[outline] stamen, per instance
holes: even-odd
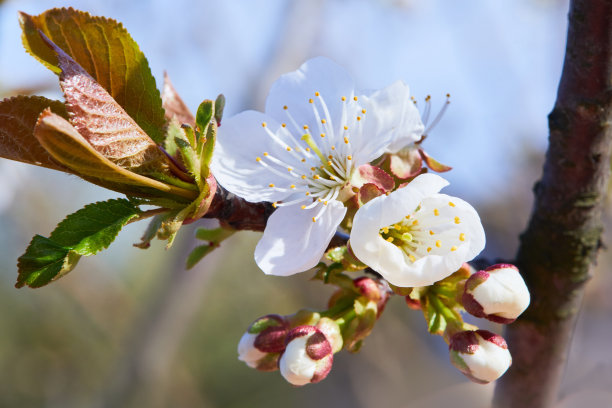
[[[256,161],[259,162],[262,160],[261,157],[256,157]]]
[[[461,222],[459,217],[457,215],[454,219],[455,224],[460,224],[460,222]]]
[[[434,233],[431,229],[429,232],[430,235],[434,235]]]
[[[440,248],[441,246],[441,240],[437,240],[435,243],[436,247]]]
[[[271,183],[269,185],[270,189],[271,188],[275,187],[275,184]]]
[[[452,202],[447,203],[449,204],[449,206],[453,207],[457,206]]]
[[[456,251],[457,249],[457,247],[456,246],[452,246],[450,250],[452,251]]]
[[[465,234],[463,233],[462,232],[459,236],[459,240],[461,241],[465,241]]]
[[[266,122],[262,122],[262,127],[264,127],[264,129],[267,125],[267,123]]]
[[[429,252],[433,249],[430,247],[429,247],[427,248],[427,252]]]
[[[438,208],[434,209],[434,214],[435,216],[439,216],[439,214],[440,214],[438,209],[436,209]]]

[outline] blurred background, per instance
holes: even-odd
[[[145,222],[129,225],[110,248],[96,257],[83,258],[74,272],[44,289],[15,289],[16,261],[35,234],[48,235],[62,218],[88,203],[119,196],[65,174],[0,159],[0,407],[389,407],[488,406],[493,387],[473,384],[451,366],[443,339],[428,335],[422,315],[405,307],[401,298],[393,299],[359,354],[338,353],[330,376],[319,384],[295,389],[277,373],[258,373],[235,359],[238,340],[253,319],[269,313],[290,314],[303,307],[323,308],[331,290],[309,280],[309,273],[289,278],[267,277],[255,266],[252,253],[260,234],[244,232],[237,234],[190,272],[183,269],[186,254],[195,246],[192,227],[183,228],[173,248],[167,252],[159,241],[146,251],[132,247],[146,226]],[[567,0],[444,1],[440,0],[228,0],[224,1],[10,0],[0,2],[0,97],[31,93],[61,99],[56,77],[22,50],[17,10],[36,15],[51,7],[69,6],[122,21],[147,56],[159,86],[165,69],[188,105],[195,110],[201,100],[224,93],[227,99],[226,117],[245,109],[262,109],[270,85],[280,74],[293,70],[311,56],[326,55],[347,68],[362,89],[378,89],[402,78],[420,101],[431,93],[434,112],[443,106],[446,92],[451,94],[451,106],[424,146],[438,160],[455,168],[444,176],[452,182],[447,192],[469,200],[481,214],[488,239],[484,256],[493,259],[512,259],[531,209],[533,183],[539,178],[547,140],[547,115],[554,103],[565,47]],[[605,407],[612,399],[612,356],[608,345],[612,329],[612,278],[605,274],[612,259],[608,252],[600,253],[599,272],[589,284],[564,378],[562,407],[586,406]],[[500,333],[500,326],[483,326]]]

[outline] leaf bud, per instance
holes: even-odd
[[[354,280],[354,284],[362,296],[367,298],[372,301],[376,302],[377,308],[377,318],[381,315],[389,298],[389,291],[381,281],[376,280],[363,276]]]
[[[485,318],[496,323],[507,324],[512,323],[528,306],[530,302],[530,294],[517,268],[510,264],[496,264],[484,270],[476,272],[466,281],[462,301],[463,305],[467,312],[477,317]]]

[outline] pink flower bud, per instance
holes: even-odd
[[[457,333],[451,337],[449,347],[450,360],[452,364],[471,380],[477,383],[484,384],[495,380],[505,373],[512,363],[512,359],[505,340],[500,336],[485,330],[477,330],[475,331],[465,331]]]
[[[471,314],[477,317],[485,318],[491,321],[504,324],[512,323],[528,306],[530,302],[530,294],[517,268],[510,264],[497,264],[486,269],[475,273],[466,281],[462,302],[465,309]]]
[[[279,361],[279,368],[282,376],[290,383],[297,386],[301,386],[310,383],[315,383],[324,379],[328,374],[331,369],[333,358],[332,346],[322,331],[313,326],[305,326],[297,326],[288,333],[286,347]]]
[[[361,295],[377,303],[377,318],[381,315],[384,309],[389,298],[389,292],[383,285],[380,281],[377,281],[368,277],[363,276],[358,278],[354,280],[354,284],[361,294]]]
[[[279,354],[284,350],[285,341],[289,328],[287,321],[282,317],[277,315],[268,315],[255,320],[241,339],[238,346],[238,359],[246,363],[249,367],[257,369],[261,371],[271,371],[276,369]]]

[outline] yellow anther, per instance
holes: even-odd
[[[356,97],[355,95],[353,98],[354,101],[357,101],[358,99],[357,95]]]
[[[316,218],[314,217],[312,217],[312,221],[315,222],[316,222]]]
[[[429,232],[430,235],[434,235],[434,233],[431,229]]]
[[[388,242],[393,242],[394,238],[393,237],[389,237],[385,240]]]
[[[439,214],[440,214],[438,209],[436,209],[438,208],[434,209],[434,214],[435,216],[439,216]]]
[[[343,126],[344,130],[348,130],[348,126]]]
[[[259,162],[262,160],[261,157],[256,157],[256,161]]]
[[[295,189],[296,187],[293,183],[290,187],[291,189]]]
[[[356,121],[358,121],[362,120],[361,119],[360,115],[359,117],[358,115],[356,119],[358,120]]]
[[[416,259],[412,254],[410,255],[409,256],[410,261],[414,263],[416,260]]]
[[[318,198],[317,199],[318,202],[322,202],[323,201],[320,197]]]
[[[415,219],[412,223],[413,226],[417,226],[419,224],[418,220]]]
[[[344,143],[347,144],[349,143],[349,141],[348,137],[344,137]]]
[[[449,206],[453,207],[457,206],[452,202],[447,203],[449,204]]]
[[[305,162],[304,163],[307,161],[305,160],[307,159],[303,158],[302,157],[301,162]]]
[[[288,108],[287,104],[286,106],[285,104],[283,107],[284,110],[287,110]]]
[[[450,98],[451,94],[450,96],[450,93],[447,93],[446,96],[448,98]]]
[[[302,175],[301,178],[301,179],[305,179],[308,177],[306,175]]]
[[[333,164],[331,160],[327,161],[327,163],[329,166],[333,166],[331,165]]]
[[[287,146],[286,149],[289,153],[292,149],[291,147]]]
[[[306,208],[306,205],[302,205],[301,208],[302,210]]]
[[[311,97],[309,100],[309,103],[313,104],[311,103],[313,103],[313,99]]]
[[[456,224],[460,224],[460,222],[461,222],[459,217],[458,216],[454,218],[455,225]]]
[[[266,122],[262,122],[262,127],[266,127],[267,125],[267,123]]]
[[[311,171],[315,171],[317,169],[315,167],[311,167],[310,169]]]
[[[306,192],[305,194],[306,196],[310,196],[310,192]]]
[[[441,240],[437,240],[435,243],[436,247],[440,248],[441,246]]]
[[[309,152],[312,150],[308,147],[307,147],[304,149],[308,152]]]
[[[275,208],[277,208],[277,204],[279,203],[275,202],[271,205]]]
[[[405,217],[406,219],[410,219],[411,217],[410,213],[409,215],[406,215]]]
[[[328,155],[328,159],[331,159],[329,160],[333,159],[333,156],[332,155]]]
[[[348,155],[347,158],[347,160],[350,160],[348,161],[352,160],[352,156],[350,155]]]
[[[325,133],[321,133],[320,135],[322,139],[323,138],[326,136]]]
[[[286,169],[290,172],[293,171],[293,168],[289,167]]]
[[[430,247],[429,247],[427,248],[427,252],[429,252],[433,249]]]
[[[331,148],[331,150],[335,150],[335,146],[332,145]]]
[[[285,125],[287,124],[283,123],[280,125],[284,128],[287,126]]]
[[[456,251],[457,249],[457,247],[456,246],[452,246],[450,250],[452,251]]]
[[[384,231],[382,232],[386,234],[389,232],[389,228],[388,227],[384,227],[380,230]]]
[[[323,203],[324,205],[328,205],[328,201],[324,201]]]
[[[362,109],[361,113],[362,111],[362,114],[364,114],[366,113],[366,109]]]
[[[321,123],[324,124],[326,123],[326,119],[321,119]]]
[[[319,97],[318,96],[320,95],[318,91],[316,93],[315,91],[315,96]]]
[[[459,240],[461,241],[465,241],[465,234],[463,233],[462,232],[459,236]]]
[[[320,177],[319,175],[315,175],[314,174],[313,179],[317,180],[321,178]]]
[[[308,125],[303,125],[303,129],[306,130],[310,129],[309,128]]]
[[[346,97],[344,96],[342,96],[341,99],[342,101],[346,101]]]
[[[263,155],[267,157],[269,155],[268,152],[264,152]]]
[[[269,185],[270,189],[271,188],[275,187],[275,184],[271,183]]]

